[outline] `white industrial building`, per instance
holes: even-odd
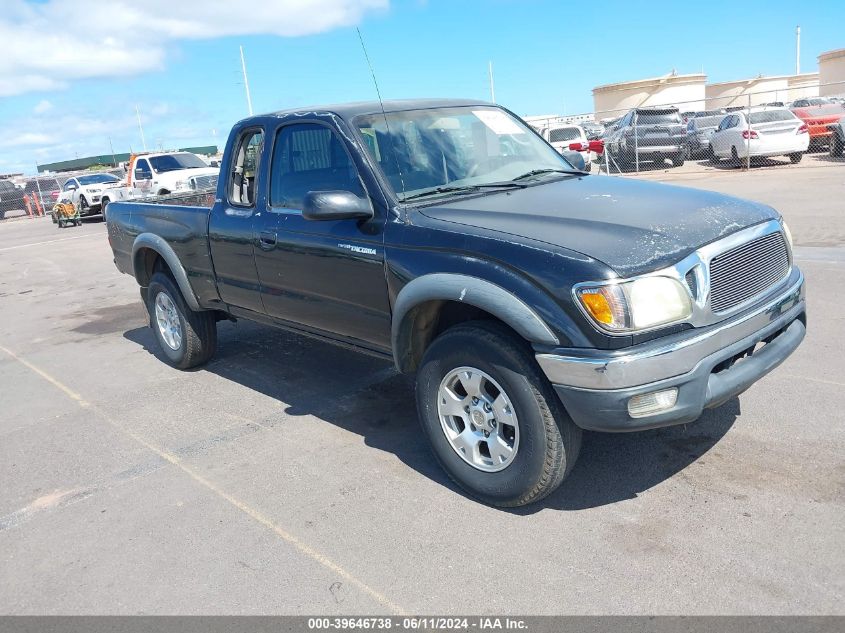
[[[657,106],[676,106],[682,110],[704,110],[706,74],[678,74],[674,72],[658,77],[603,85],[593,88],[594,111],[597,120],[615,118],[623,115],[629,110],[636,107]]]

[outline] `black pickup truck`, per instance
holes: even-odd
[[[777,212],[768,206],[708,192],[585,173],[577,169],[510,111],[487,103],[441,100],[353,104],[287,111],[249,118],[234,125],[226,147],[216,197],[211,208],[116,202],[109,207],[108,234],[118,269],[137,278],[162,355],[174,366],[187,369],[207,361],[215,351],[218,320],[249,318],[392,359],[399,372],[416,372],[418,414],[436,457],[456,483],[485,503],[514,507],[539,500],[557,487],[576,463],[583,430],[630,431],[690,422],[745,390],[793,353],[805,335],[804,278],[793,262],[790,233]]]

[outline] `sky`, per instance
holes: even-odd
[[[549,0],[267,0],[252,2],[221,0],[2,0],[0,15],[0,173],[34,173],[38,164],[87,156],[143,149],[135,106],[140,112],[147,149],[217,144],[222,148],[232,124],[248,115],[238,48],[243,46],[255,113],[300,106],[375,99],[375,89],[355,28],[362,33],[383,98],[450,97],[490,99],[488,61],[493,63],[496,101],[523,116],[591,112],[593,86],[676,73],[706,72],[710,82],[795,72],[795,26],[802,26],[802,72],[816,72],[818,54],[845,46],[845,0],[788,1],[628,2],[612,0],[596,3]]]

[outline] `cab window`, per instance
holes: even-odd
[[[241,137],[231,163],[231,170],[228,181],[229,200],[232,205],[250,207],[254,206],[257,190],[256,186],[259,170],[260,158],[262,153],[264,138],[264,131],[259,129],[246,131]]]
[[[271,169],[270,204],[274,207],[301,210],[305,196],[310,191],[348,191],[362,198],[367,196],[356,169],[342,141],[332,129],[319,124],[303,123],[285,126],[278,131],[274,145]]]

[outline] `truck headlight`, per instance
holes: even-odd
[[[593,286],[581,286],[576,291],[576,297],[586,313],[600,328],[614,332],[633,332],[681,321],[690,317],[692,308],[689,292],[677,279],[661,276],[641,278],[626,282]]]
[[[784,220],[781,220],[781,224],[783,229],[784,234],[787,240],[791,252],[793,249],[793,238],[790,230],[787,224]]]

